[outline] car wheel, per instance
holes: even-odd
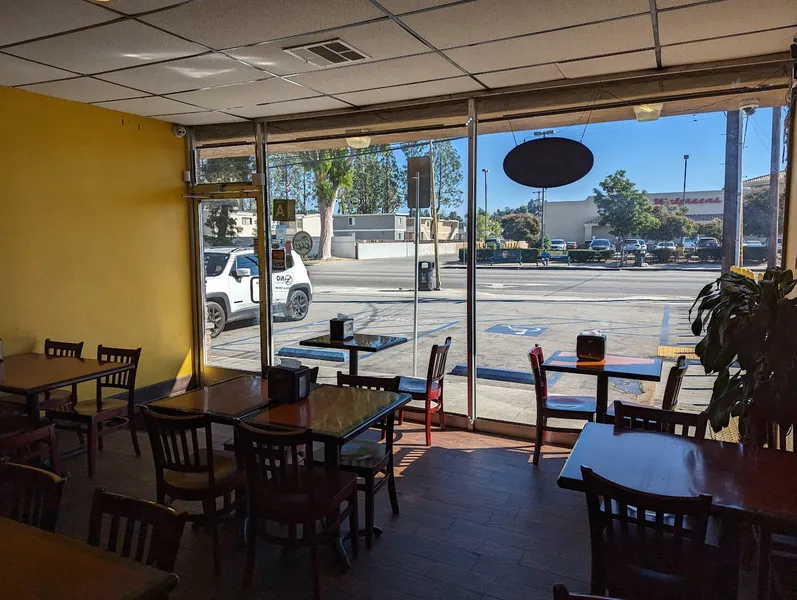
[[[226,323],[226,314],[223,307],[218,302],[211,300],[206,302],[207,317],[212,326],[211,333],[211,337],[216,338],[224,330]]]
[[[293,291],[288,299],[287,306],[287,311],[289,318],[299,321],[304,319],[308,315],[310,301],[306,292],[302,289]]]

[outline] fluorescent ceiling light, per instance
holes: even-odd
[[[660,116],[663,107],[663,103],[655,103],[651,104],[634,105],[634,110],[637,121],[641,122],[657,120]]]
[[[359,136],[357,137],[347,137],[346,140],[347,145],[351,148],[358,149],[363,149],[369,147],[371,142],[371,137],[367,136]]]

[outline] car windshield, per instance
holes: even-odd
[[[217,252],[207,252],[204,254],[205,272],[206,277],[211,277],[220,275],[224,270],[229,258],[229,254]]]

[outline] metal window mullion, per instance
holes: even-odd
[[[259,177],[258,185],[261,191],[256,201],[256,208],[258,223],[258,232],[256,250],[261,267],[260,271],[259,286],[260,301],[259,305],[260,329],[261,367],[270,366],[273,362],[272,291],[271,235],[271,209],[268,188],[266,135],[266,124],[257,121],[255,125],[255,152],[257,173],[255,177]]]
[[[477,215],[476,197],[477,183],[477,157],[478,113],[475,99],[471,97],[468,101],[468,155],[467,159],[468,167],[467,194],[467,248],[466,252],[467,266],[467,400],[469,429],[473,429],[473,424],[476,417],[476,374],[477,364],[476,341],[476,249]]]

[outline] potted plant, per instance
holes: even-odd
[[[704,337],[696,344],[695,351],[707,374],[717,374],[708,410],[711,426],[716,432],[727,426],[731,417],[739,417],[739,430],[744,439],[747,434],[747,411],[752,404],[768,415],[797,415],[797,299],[787,297],[797,284],[790,269],[770,268],[759,281],[734,273],[725,274],[702,289],[689,311],[693,335]]]

